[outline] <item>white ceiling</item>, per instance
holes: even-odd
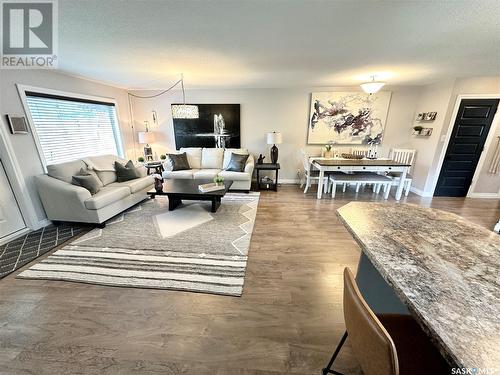
[[[187,86],[205,88],[263,88],[306,86],[339,86],[359,84],[373,74],[393,85],[421,85],[448,78],[491,75],[500,75],[500,1],[467,0],[415,1],[397,1],[231,0],[157,0],[153,1],[119,0],[59,0],[59,68],[66,72],[128,88],[164,88],[177,79],[183,71]]]

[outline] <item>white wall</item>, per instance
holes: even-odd
[[[411,136],[409,144],[411,148],[416,150],[416,157],[413,169],[413,179],[412,186],[418,193],[430,195],[428,182],[431,176],[431,170],[436,150],[440,140],[440,135],[445,125],[446,114],[454,84],[454,80],[450,80],[431,85],[425,86],[416,104],[415,112],[413,117],[412,126],[421,125],[425,127],[432,127],[433,131],[431,136]],[[417,114],[424,112],[438,112],[435,121],[431,122],[419,122],[415,120]]]
[[[301,167],[300,149],[305,148],[311,153],[319,154],[321,146],[306,146],[308,121],[310,108],[310,93],[316,91],[352,91],[358,89],[351,87],[323,88],[271,89],[217,90],[187,90],[187,103],[241,103],[241,145],[257,156],[261,153],[269,160],[269,147],[266,143],[265,133],[276,130],[283,134],[283,144],[279,145],[279,161],[282,167],[280,176],[283,182],[297,179],[297,169]],[[387,121],[385,134],[380,154],[388,154],[390,148],[408,145],[416,102],[422,90],[418,87],[390,87],[386,89],[393,91]],[[158,140],[153,146],[153,151],[159,154],[175,151],[175,145],[170,104],[181,102],[181,96],[177,90],[154,99],[133,99],[132,104],[136,129],[141,131],[145,119],[152,125],[151,111],[156,109],[160,126],[152,129],[157,135]],[[155,92],[140,91],[136,94],[147,95]],[[138,145],[138,155],[142,154]]]
[[[0,113],[2,118],[0,126],[8,127],[4,114],[23,114],[24,110],[15,84],[21,84],[70,92],[112,98],[116,99],[119,119],[121,123],[124,146],[127,156],[132,150],[132,133],[129,129],[129,120],[127,96],[125,91],[109,86],[47,70],[0,70]],[[8,138],[14,149],[16,158],[27,186],[28,193],[33,203],[38,221],[43,221],[46,217],[33,182],[33,176],[43,173],[42,165],[32,135],[12,135],[9,131]]]

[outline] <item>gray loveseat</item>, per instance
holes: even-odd
[[[124,163],[128,161],[113,155],[104,155],[47,166],[47,175],[36,176],[36,185],[44,208],[48,218],[53,221],[63,221],[101,224],[130,207],[147,198],[146,192],[153,187],[153,178],[147,175],[146,169],[142,166],[140,167],[142,177],[124,182],[118,182],[114,166],[115,160]],[[77,175],[81,168],[94,170],[102,183],[101,190],[93,195],[85,188],[71,184],[73,174]]]

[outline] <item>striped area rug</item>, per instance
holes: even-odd
[[[97,251],[88,248],[70,245],[56,252],[51,256],[23,272],[20,277],[25,278],[67,280],[104,285],[183,290],[231,295],[241,295],[244,280],[247,256],[196,256],[184,253],[171,253],[159,256],[145,250],[141,251],[122,249],[113,249]]]
[[[237,296],[242,295],[249,246],[259,198],[259,194],[241,194],[231,193],[225,197],[217,213],[210,213],[208,205],[204,203],[189,203],[172,211],[168,211],[168,199],[162,198],[148,201],[124,213],[122,217],[113,218],[104,229],[96,229],[88,233],[21,273],[16,277],[34,279],[61,280],[112,286],[146,288],[169,289]]]

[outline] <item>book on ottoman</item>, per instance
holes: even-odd
[[[198,186],[198,188],[200,191],[204,193],[211,192],[219,190],[224,190],[225,188],[224,184],[218,185],[220,184],[213,183],[209,183],[207,184],[203,184]]]

